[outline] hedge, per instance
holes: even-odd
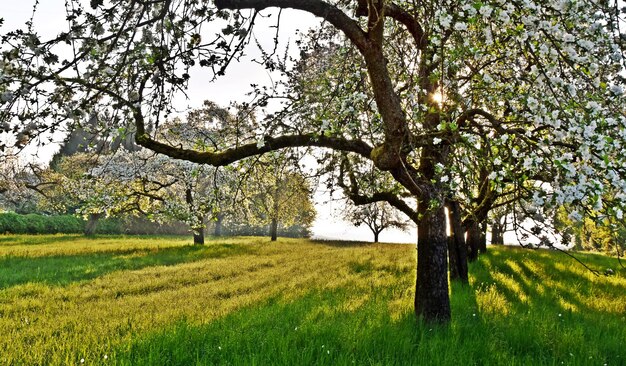
[[[54,234],[58,233],[67,234],[79,234],[84,232],[86,222],[78,217],[70,215],[57,215],[51,216],[36,214],[28,214],[24,215],[13,213],[0,213],[0,234]],[[123,230],[118,219],[101,219],[98,224],[97,233],[106,234],[121,234]]]

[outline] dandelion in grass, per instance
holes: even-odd
[[[103,358],[105,359],[103,360],[107,360],[108,359],[108,355],[105,354]]]
[[[81,357],[80,362],[82,365],[85,361],[85,359],[83,358],[82,359]]]

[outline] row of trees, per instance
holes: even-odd
[[[315,210],[311,199],[313,193],[308,180],[295,162],[295,155],[271,154],[258,159],[244,161],[235,166],[217,168],[174,159],[137,146],[123,135],[108,142],[104,141],[92,132],[95,126],[87,125],[70,133],[46,170],[32,164],[28,170],[17,164],[3,164],[5,171],[3,182],[7,186],[0,196],[8,200],[3,206],[24,213],[35,211],[56,214],[78,214],[88,220],[85,231],[89,235],[94,234],[100,217],[124,217],[140,215],[156,222],[178,222],[188,225],[193,233],[195,244],[203,244],[206,225],[213,221],[214,234],[221,235],[223,225],[227,223],[229,232],[246,233],[259,233],[258,227],[268,228],[271,239],[276,240],[279,228],[290,235],[308,236],[315,217]],[[179,127],[168,129],[170,141],[185,143],[179,136],[183,134],[199,136],[207,131],[201,124],[214,123],[205,119],[192,126],[188,124],[183,132]],[[204,109],[191,112],[190,119],[200,114],[231,117],[227,111],[207,101]]]
[[[5,34],[2,58],[2,122],[18,147],[63,124],[94,118],[105,131],[132,129],[137,144],[166,156],[218,167],[287,148],[326,148],[317,156],[330,186],[339,186],[356,205],[385,201],[419,226],[415,310],[418,317],[441,322],[449,321],[448,254],[453,272],[466,281],[465,254],[473,258],[480,252],[485,223],[491,211],[507,204],[536,223],[529,232],[547,240],[542,231],[553,224],[551,212],[565,206],[571,219],[579,220],[587,209],[620,221],[626,206],[626,170],[623,62],[622,12],[617,1],[600,2],[523,0],[504,1],[280,0],[215,0],[213,4],[194,0],[92,1],[87,9],[81,1],[68,1],[68,31],[45,41],[30,28]],[[252,40],[257,16],[271,7],[309,12],[325,21],[299,40],[301,60],[291,60],[276,52],[280,37],[256,61],[284,76],[272,87],[254,87],[252,103],[239,106],[236,113],[261,118],[256,126],[241,124],[237,118],[214,130],[228,131],[227,138],[198,140],[192,134],[173,141],[169,137],[175,125],[193,122],[173,119],[173,98],[184,93],[193,68],[218,78],[227,72],[230,63],[243,57]],[[447,238],[445,206],[452,224],[452,239]],[[75,51],[68,55],[66,43]]]

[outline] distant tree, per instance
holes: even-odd
[[[348,203],[343,216],[357,227],[363,225],[367,226],[372,232],[374,236],[374,242],[378,244],[380,233],[386,229],[395,228],[405,230],[409,228],[409,223],[402,217],[398,211],[383,201],[361,206],[355,206]]]
[[[560,230],[563,245],[571,246],[574,250],[601,252],[615,255],[622,256],[626,250],[626,222],[623,217],[619,219],[603,215],[592,210],[587,211],[582,218],[576,220],[570,216],[567,207],[561,207],[556,210],[555,220]]]
[[[512,217],[512,207],[509,205],[505,205],[491,210],[489,215],[489,219],[491,231],[491,245],[499,245],[504,244],[504,234],[510,230],[511,223]]]
[[[99,156],[99,165],[87,171],[86,182],[105,185],[114,191],[106,190],[92,192],[93,198],[81,207],[81,212],[104,212],[108,215],[131,214],[141,213],[149,218],[160,222],[174,220],[186,223],[192,230],[195,244],[204,244],[206,224],[207,220],[214,219],[219,212],[219,201],[225,198],[221,189],[223,183],[226,179],[227,169],[217,169],[209,166],[196,164],[186,161],[173,159],[144,149],[132,152],[121,149],[111,156]]]
[[[245,211],[244,216],[249,218],[252,223],[267,225],[269,229],[269,236],[273,242],[277,239],[279,226],[288,227],[298,224],[308,228],[313,222],[316,214],[312,199],[312,191],[304,175],[295,168],[293,160],[282,154],[267,154],[251,162],[251,166],[248,167],[245,179],[242,183],[241,189],[245,202],[243,207]]]
[[[39,175],[41,168],[34,164],[25,164],[20,158],[9,151],[9,152],[0,158],[0,211],[11,211],[22,214],[35,212],[37,208],[38,197],[37,190],[41,189],[43,185],[40,180]]]
[[[145,212],[152,203],[148,197],[136,194],[135,186],[127,184],[121,179],[98,175],[94,174],[102,164],[106,163],[109,156],[89,153],[76,153],[71,155],[58,158],[53,168],[48,169],[41,174],[41,180],[47,184],[40,190],[41,196],[39,203],[39,210],[51,213],[67,213],[81,216],[88,221],[85,226],[85,235],[91,235],[95,234],[99,220],[105,217],[117,217],[138,212]],[[128,168],[121,169],[118,165],[118,170],[117,178],[127,172]],[[159,189],[159,187],[152,187],[152,189]]]

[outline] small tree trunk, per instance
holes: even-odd
[[[374,235],[374,243],[378,243],[379,241],[379,236],[380,232],[376,231],[373,231]]]
[[[460,276],[458,265],[457,251],[456,248],[455,237],[453,233],[452,235],[448,236],[447,247],[448,245],[448,254],[449,268],[450,280],[459,280]]]
[[[223,222],[224,214],[218,214],[216,218],[216,220],[214,232],[214,236],[216,236],[218,237],[222,235],[222,226]]]
[[[451,236],[448,244],[448,248],[450,261],[450,275],[452,279],[457,279],[464,283],[468,283],[468,259],[467,246],[465,240],[465,229],[462,224],[461,215],[461,209],[459,203],[452,200],[448,205],[449,219],[451,226]]]
[[[97,227],[98,222],[102,215],[101,213],[92,213],[88,215],[88,220],[85,226],[84,233],[87,236],[91,236],[95,235]]]
[[[202,228],[200,228],[196,230],[195,229],[193,235],[194,241],[194,245],[201,245],[205,244],[204,229]]]
[[[201,217],[196,217],[200,223],[200,227],[192,227],[193,234],[194,240],[194,245],[204,245],[204,216]],[[193,193],[191,187],[187,187],[185,192],[185,196],[186,202],[193,213],[193,202],[194,204]]]
[[[491,239],[491,243],[492,245],[496,245],[503,244],[503,239],[502,226],[497,220],[492,223],[491,228],[492,235]]]
[[[484,222],[479,225],[480,232],[479,241],[479,250],[481,254],[483,254],[487,252],[486,239],[486,222]]]
[[[270,225],[270,233],[271,241],[276,241],[277,239],[277,234],[278,220],[275,218],[273,218]]]
[[[480,230],[479,225],[476,221],[471,221],[467,226],[467,243],[469,251],[468,256],[468,260],[471,262],[477,260],[479,251],[480,243]]]
[[[451,316],[448,286],[447,241],[445,214],[443,206],[432,210],[419,207],[427,205],[419,205],[418,208],[421,219],[418,224],[417,263],[417,269],[415,299],[415,312],[418,318],[422,318],[429,322],[448,322]]]

